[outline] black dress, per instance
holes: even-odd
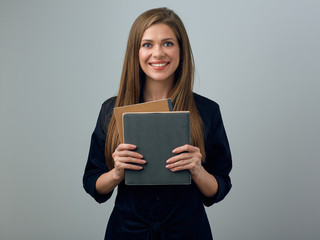
[[[158,239],[169,240],[208,240],[212,239],[212,235],[209,223],[205,211],[204,206],[210,206],[215,203],[221,201],[227,194],[231,188],[231,183],[229,175],[232,167],[231,155],[227,138],[223,124],[219,106],[213,101],[194,93],[194,97],[196,105],[203,122],[206,157],[203,167],[210,173],[215,176],[218,183],[218,193],[213,197],[210,198],[203,196],[193,181],[191,185],[183,186],[128,186],[121,182],[118,186],[118,190],[113,211],[109,220],[106,232],[105,239],[110,240],[154,240]],[[106,129],[112,113],[116,98],[114,96],[103,103],[95,129],[92,135],[90,149],[88,159],[83,178],[83,184],[85,189],[97,202],[102,203],[108,200],[111,196],[112,192],[106,195],[102,195],[97,192],[95,188],[96,181],[101,175],[109,170],[105,163],[104,150],[106,134]]]

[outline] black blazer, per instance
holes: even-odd
[[[231,189],[231,181],[229,176],[232,166],[231,155],[229,145],[218,104],[211,100],[194,93],[194,97],[196,105],[203,122],[204,139],[206,155],[206,159],[202,166],[211,174],[214,175],[218,183],[218,193],[213,197],[206,197],[202,194],[194,183],[187,186],[127,186],[123,182],[119,184],[114,208],[109,220],[106,232],[105,239],[111,240],[162,239],[206,240],[212,239],[211,229],[205,212],[204,205],[209,206],[222,200]],[[104,151],[107,126],[113,111],[116,97],[113,97],[104,102],[101,109],[95,129],[92,135],[88,159],[83,178],[83,184],[84,188],[97,202],[102,203],[108,200],[111,196],[112,192],[106,195],[101,195],[96,191],[95,186],[97,179],[104,173],[109,171],[105,162]]]

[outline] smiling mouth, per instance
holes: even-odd
[[[163,67],[169,64],[171,62],[167,62],[165,63],[150,63],[151,66],[156,67]]]

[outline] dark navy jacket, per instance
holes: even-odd
[[[109,220],[106,232],[105,239],[110,240],[134,240],[147,239],[154,240],[158,239],[169,240],[211,240],[212,236],[210,226],[205,212],[204,205],[209,206],[222,200],[227,194],[231,188],[231,183],[229,175],[232,167],[231,155],[227,138],[218,104],[206,98],[194,93],[195,102],[203,122],[206,157],[203,167],[210,173],[215,176],[218,183],[218,193],[213,197],[210,198],[203,196],[193,181],[191,185],[183,186],[126,186],[123,181],[119,184],[114,208]],[[108,200],[111,196],[112,192],[106,195],[101,195],[96,191],[95,186],[97,179],[104,173],[109,171],[105,162],[104,151],[107,126],[114,108],[116,97],[112,97],[103,103],[98,119],[96,127],[92,135],[90,149],[88,159],[83,178],[83,185],[85,189],[97,202],[102,203]]]

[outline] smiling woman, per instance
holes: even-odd
[[[83,179],[84,188],[97,202],[101,203],[106,201],[110,198],[115,187],[118,186],[118,192],[114,208],[107,227],[105,238],[113,240],[144,239],[208,240],[212,239],[211,229],[205,212],[204,205],[209,206],[224,199],[231,188],[231,181],[229,176],[232,166],[231,155],[218,104],[193,92],[194,67],[192,53],[187,33],[181,20],[173,11],[165,8],[159,8],[150,10],[140,15],[133,24],[129,35],[118,95],[107,100],[102,106],[96,127],[92,135],[89,155]],[[126,105],[139,103],[167,98],[171,98],[174,110],[183,111],[190,111],[191,139],[191,145],[178,146],[171,151],[177,155],[166,160],[165,168],[173,172],[184,170],[190,171],[192,179],[191,185],[163,186],[131,186],[125,185],[124,180],[125,169],[141,170],[146,162],[142,155],[134,151],[138,147],[131,144],[120,143],[112,108]]]

